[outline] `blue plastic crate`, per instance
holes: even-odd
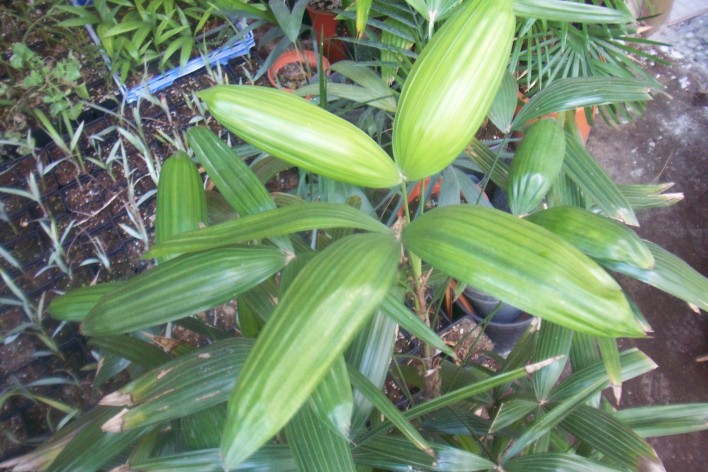
[[[248,31],[241,39],[212,51],[205,57],[197,57],[190,60],[182,67],[177,67],[155,76],[147,81],[128,89],[117,74],[112,75],[116,84],[127,103],[133,103],[137,101],[141,94],[152,94],[168,87],[178,79],[204,68],[208,64],[224,64],[233,59],[248,54],[250,50],[255,44],[252,31]],[[100,46],[100,39],[91,25],[87,25],[86,28],[91,39]],[[231,19],[240,31],[247,27],[244,19],[235,20]],[[89,0],[70,0],[74,6],[82,6],[93,3]],[[110,58],[103,53],[103,58],[110,70]]]

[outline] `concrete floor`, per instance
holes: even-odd
[[[685,199],[674,207],[639,213],[641,236],[658,244],[681,257],[702,274],[708,275],[708,130],[708,80],[705,43],[708,39],[708,15],[704,13],[689,20],[664,26],[652,39],[675,42],[675,48],[653,48],[675,62],[672,67],[654,64],[649,67],[664,85],[669,96],[659,96],[647,106],[646,118],[616,129],[598,121],[590,136],[588,148],[617,183],[676,182],[672,191],[685,193]],[[623,341],[623,347],[637,346],[659,364],[656,370],[625,385],[621,407],[644,405],[708,401],[708,361],[698,363],[697,358],[708,353],[708,314],[696,314],[683,302],[652,287],[626,279],[621,280],[653,327],[655,334],[651,340]],[[669,472],[699,471],[708,470],[708,432],[655,439],[651,441]],[[701,2],[695,2],[694,7],[701,8]]]

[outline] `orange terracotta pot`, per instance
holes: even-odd
[[[321,11],[314,9],[308,5],[306,8],[311,19],[314,32],[318,42],[323,44],[323,54],[333,63],[346,59],[346,49],[344,43],[337,39],[337,26],[338,22],[334,13],[326,11]]]
[[[307,50],[303,51],[295,50],[290,50],[283,53],[278,58],[268,70],[267,75],[269,81],[273,87],[278,88],[279,84],[276,78],[279,71],[289,64],[301,64],[307,70],[316,71],[318,68],[318,56],[312,51]],[[322,60],[325,71],[329,70],[330,64],[327,58],[323,56]],[[282,90],[294,93],[295,89],[279,86]]]
[[[590,133],[591,127],[586,117],[584,108],[578,108],[575,112],[575,120],[580,134],[584,143],[586,143]],[[525,98],[519,90],[518,95],[519,100],[525,103],[528,102],[528,98]],[[557,112],[542,116],[541,119],[550,117],[553,118],[557,118]],[[592,111],[593,117],[597,112],[597,108],[593,106]],[[521,107],[519,105],[516,111],[518,112]],[[531,123],[537,121],[536,119],[530,121]],[[523,134],[519,135],[523,137]]]

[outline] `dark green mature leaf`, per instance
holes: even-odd
[[[403,437],[382,436],[354,449],[354,459],[356,463],[386,470],[421,470],[440,471],[467,471],[490,470],[495,468],[495,463],[466,451],[442,444],[432,444],[434,455],[429,455],[417,449]]]
[[[565,153],[565,134],[563,130],[554,119],[543,119],[532,124],[519,145],[510,167],[507,185],[507,191],[511,212],[516,215],[525,215],[534,210],[541,202],[561,170]]]
[[[294,3],[292,11],[288,8],[290,4],[279,0],[269,0],[268,3],[278,25],[292,43],[296,42],[302,26],[303,18],[307,4],[307,0],[300,0]]]
[[[424,260],[452,276],[522,310],[568,328],[595,335],[640,337],[645,330],[637,321],[619,285],[598,265],[571,245],[545,229],[497,210],[476,206],[448,206],[430,211],[404,228],[402,236],[405,246]]]
[[[233,245],[242,242],[315,229],[340,228],[353,228],[382,233],[392,232],[389,228],[366,214],[348,205],[331,203],[314,203],[287,206],[229,221],[200,230],[182,234],[151,249],[148,253],[149,257],[166,254],[192,252]]]
[[[324,472],[337,471],[348,472],[354,472],[355,468],[348,441],[340,434],[333,431],[330,426],[322,422],[321,418],[305,404],[298,411],[285,426],[285,432],[287,441],[300,471]]]
[[[246,141],[274,156],[315,173],[341,181],[372,188],[385,188],[401,184],[402,177],[397,167],[384,150],[367,135],[352,124],[292,94],[270,88],[251,86],[232,86],[222,85],[200,92],[200,96],[206,103],[210,113],[228,129]]]
[[[221,194],[238,213],[245,216],[272,209],[276,207],[269,193],[258,177],[235,152],[210,130],[204,127],[195,127],[188,130],[189,142],[197,157]],[[273,242],[282,249],[288,252],[294,252],[292,245],[287,238],[273,238]]]
[[[352,85],[342,84],[331,82],[327,84],[327,94],[329,101],[334,97],[344,98],[390,112],[395,112],[397,103],[393,91],[384,80],[369,67],[352,61],[339,61],[330,67],[331,71],[340,73],[358,85]],[[313,84],[299,89],[295,92],[301,96],[319,95],[318,85]]]
[[[175,471],[196,472],[223,472],[219,449],[204,449],[142,460],[130,463],[131,470],[150,472],[171,472]],[[235,471],[246,471],[250,472],[261,471],[296,472],[298,470],[291,452],[287,445],[265,445],[238,467],[230,470]]]
[[[575,2],[564,0],[514,0],[514,13],[516,16],[572,23],[622,24],[635,22],[633,16],[627,12],[580,2]]]
[[[99,301],[108,293],[119,290],[124,286],[125,282],[120,281],[105,283],[78,288],[53,299],[48,308],[49,313],[54,319],[69,321],[82,321]]]
[[[220,305],[260,283],[285,265],[287,256],[277,249],[265,247],[215,249],[204,253],[181,256],[135,277],[126,283],[123,290],[107,294],[91,311],[81,325],[82,332],[87,335],[117,334],[134,331],[181,318]]]
[[[598,261],[610,261],[623,262],[645,268],[650,268],[654,266],[654,258],[648,248],[635,232],[618,222],[577,207],[555,207],[531,214],[527,219],[561,236],[589,256]]]
[[[505,133],[510,131],[518,99],[518,85],[513,75],[507,71],[504,75],[501,85],[494,99],[488,113],[489,118],[498,129]]]
[[[618,421],[611,415],[595,408],[584,406],[580,406],[563,420],[561,425],[579,440],[589,445],[617,463],[632,470],[638,470],[641,457],[650,461],[658,460],[651,446],[627,426]]]
[[[460,407],[448,407],[437,411],[425,417],[422,422],[422,426],[428,431],[437,432],[452,435],[468,435],[471,433],[483,436],[489,433],[492,426],[490,420],[484,419],[474,414],[472,410],[464,406]]]
[[[350,368],[349,372],[352,383],[379,411],[383,415],[413,444],[419,449],[432,456],[432,450],[429,444],[414,427],[382,392],[365,377],[355,369]]]
[[[589,153],[581,142],[571,135],[567,135],[566,148],[566,154],[563,167],[565,172],[583,192],[585,196],[599,208],[605,216],[616,219],[628,225],[639,226],[638,220],[628,200],[602,168]]]
[[[694,403],[690,404],[662,405],[631,408],[619,411],[614,414],[615,418],[625,424],[640,436],[645,438],[687,433],[708,430],[708,403]]]
[[[344,356],[339,356],[332,365],[329,371],[317,386],[311,397],[311,407],[319,415],[320,421],[327,425],[344,438],[349,437],[352,416],[354,405],[353,394]]]
[[[513,424],[523,419],[535,410],[540,408],[540,403],[536,401],[519,398],[509,400],[502,403],[497,414],[494,419],[489,431],[492,432],[496,432]],[[538,372],[542,372],[547,369],[543,369]]]
[[[101,405],[122,406],[130,407],[112,419],[103,429],[110,431],[118,431],[134,429],[184,416],[186,411],[194,413],[226,401],[238,377],[240,371],[255,341],[247,338],[232,338],[217,342],[179,357],[143,375],[118,391],[108,395],[101,400]]]
[[[406,411],[404,415],[409,421],[422,416],[454,405],[474,396],[485,393],[494,388],[504,385],[531,374],[555,362],[558,359],[551,359],[510,370],[456,389],[433,399],[415,406]],[[367,433],[360,438],[358,444],[362,445],[378,441],[385,432],[392,427],[392,423],[387,421]]]
[[[187,450],[195,450],[218,447],[220,441],[225,419],[226,406],[224,402],[205,409],[184,416],[179,419],[181,428],[181,435],[184,445]]]
[[[245,366],[229,402],[228,418],[221,447],[225,467],[234,467],[246,459],[287,423],[315,388],[336,358],[347,346],[373,313],[391,287],[398,264],[400,245],[392,235],[371,233],[349,236],[334,243],[317,256],[300,272],[284,295],[263,329]]]
[[[540,331],[532,359],[538,361],[557,356],[562,356],[565,358],[563,362],[557,362],[550,366],[534,374],[532,379],[532,383],[537,400],[544,402],[563,372],[570,349],[573,338],[573,331],[556,324],[545,321],[542,322]]]
[[[192,127],[187,134],[190,145],[199,161],[204,167],[219,191],[235,210],[244,215],[252,214],[275,208],[274,204],[267,190],[253,171],[241,159],[236,152],[210,130],[204,127]]]
[[[98,347],[123,358],[148,368],[157,367],[172,359],[171,357],[158,347],[131,336],[124,335],[122,336],[103,336],[90,339],[89,345]]]
[[[555,427],[580,407],[592,395],[602,390],[606,382],[606,377],[599,377],[575,390],[561,402],[534,421],[531,426],[525,429],[519,438],[515,440],[511,446],[504,453],[504,459],[507,460],[519,454],[525,449],[546,435]]]
[[[626,102],[641,101],[646,101],[652,98],[649,92],[653,89],[653,85],[643,80],[613,77],[574,77],[565,79],[558,79],[537,93],[517,114],[512,125],[512,129],[519,129],[523,127],[531,120],[552,113],[573,110],[584,107]]]
[[[627,275],[673,295],[703,310],[708,312],[708,279],[691,267],[683,260],[654,243],[648,241],[644,241],[654,257],[656,266],[652,269],[641,269],[627,263],[608,263],[604,264],[611,270]]]
[[[392,296],[387,296],[384,300],[382,307],[383,311],[393,320],[411,334],[443,353],[453,358],[457,357],[454,350],[449,347],[432,329],[423,322],[401,302]]]
[[[393,130],[393,155],[407,180],[418,180],[440,172],[454,160],[471,140],[486,116],[504,76],[513,40],[515,21],[510,0],[499,0],[492,2],[474,0],[465,3],[435,34],[421,53],[406,81],[400,97]]]
[[[622,368],[620,358],[620,353],[615,339],[606,337],[597,337],[596,341],[601,353],[602,359],[605,366],[608,378],[612,387],[616,402],[619,404],[621,398],[622,376]]]
[[[591,460],[575,454],[551,453],[538,453],[514,458],[504,465],[504,470],[508,472],[617,472],[617,469],[607,467]]]
[[[346,358],[349,364],[357,369],[372,383],[379,389],[383,387],[391,362],[396,336],[397,324],[386,315],[382,310],[378,310],[352,343],[346,354]],[[353,438],[369,418],[373,405],[361,392],[355,389],[354,394],[355,409],[353,413],[351,433]]]
[[[473,161],[489,176],[491,181],[501,188],[507,188],[509,169],[507,164],[500,159],[483,143],[475,138],[473,138],[466,152]]]
[[[51,464],[51,470],[71,472],[79,470],[97,470],[120,453],[143,434],[144,430],[138,430],[122,433],[110,433],[102,431],[101,426],[107,418],[117,413],[118,408],[109,408],[99,407],[95,410],[95,415],[91,415],[91,420],[84,425]]]

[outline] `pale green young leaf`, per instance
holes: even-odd
[[[372,188],[386,188],[400,184],[403,179],[397,167],[387,154],[370,137],[350,123],[292,94],[270,88],[250,86],[219,86],[200,92],[200,96],[206,103],[210,113],[228,129],[252,145],[281,159],[315,173],[341,181]]]
[[[298,275],[285,293],[260,334],[229,401],[227,421],[221,446],[224,466],[232,468],[244,461],[283,427],[311,394],[338,355],[342,353],[373,313],[391,287],[398,264],[400,245],[392,235],[371,233],[348,236],[332,244],[312,260]]]
[[[485,117],[502,81],[513,39],[515,22],[512,11],[511,0],[489,2],[478,0],[471,0],[461,7],[455,16],[446,22],[422,51],[404,85],[393,126],[393,155],[407,180],[418,180],[441,171],[457,157],[474,136]]]

